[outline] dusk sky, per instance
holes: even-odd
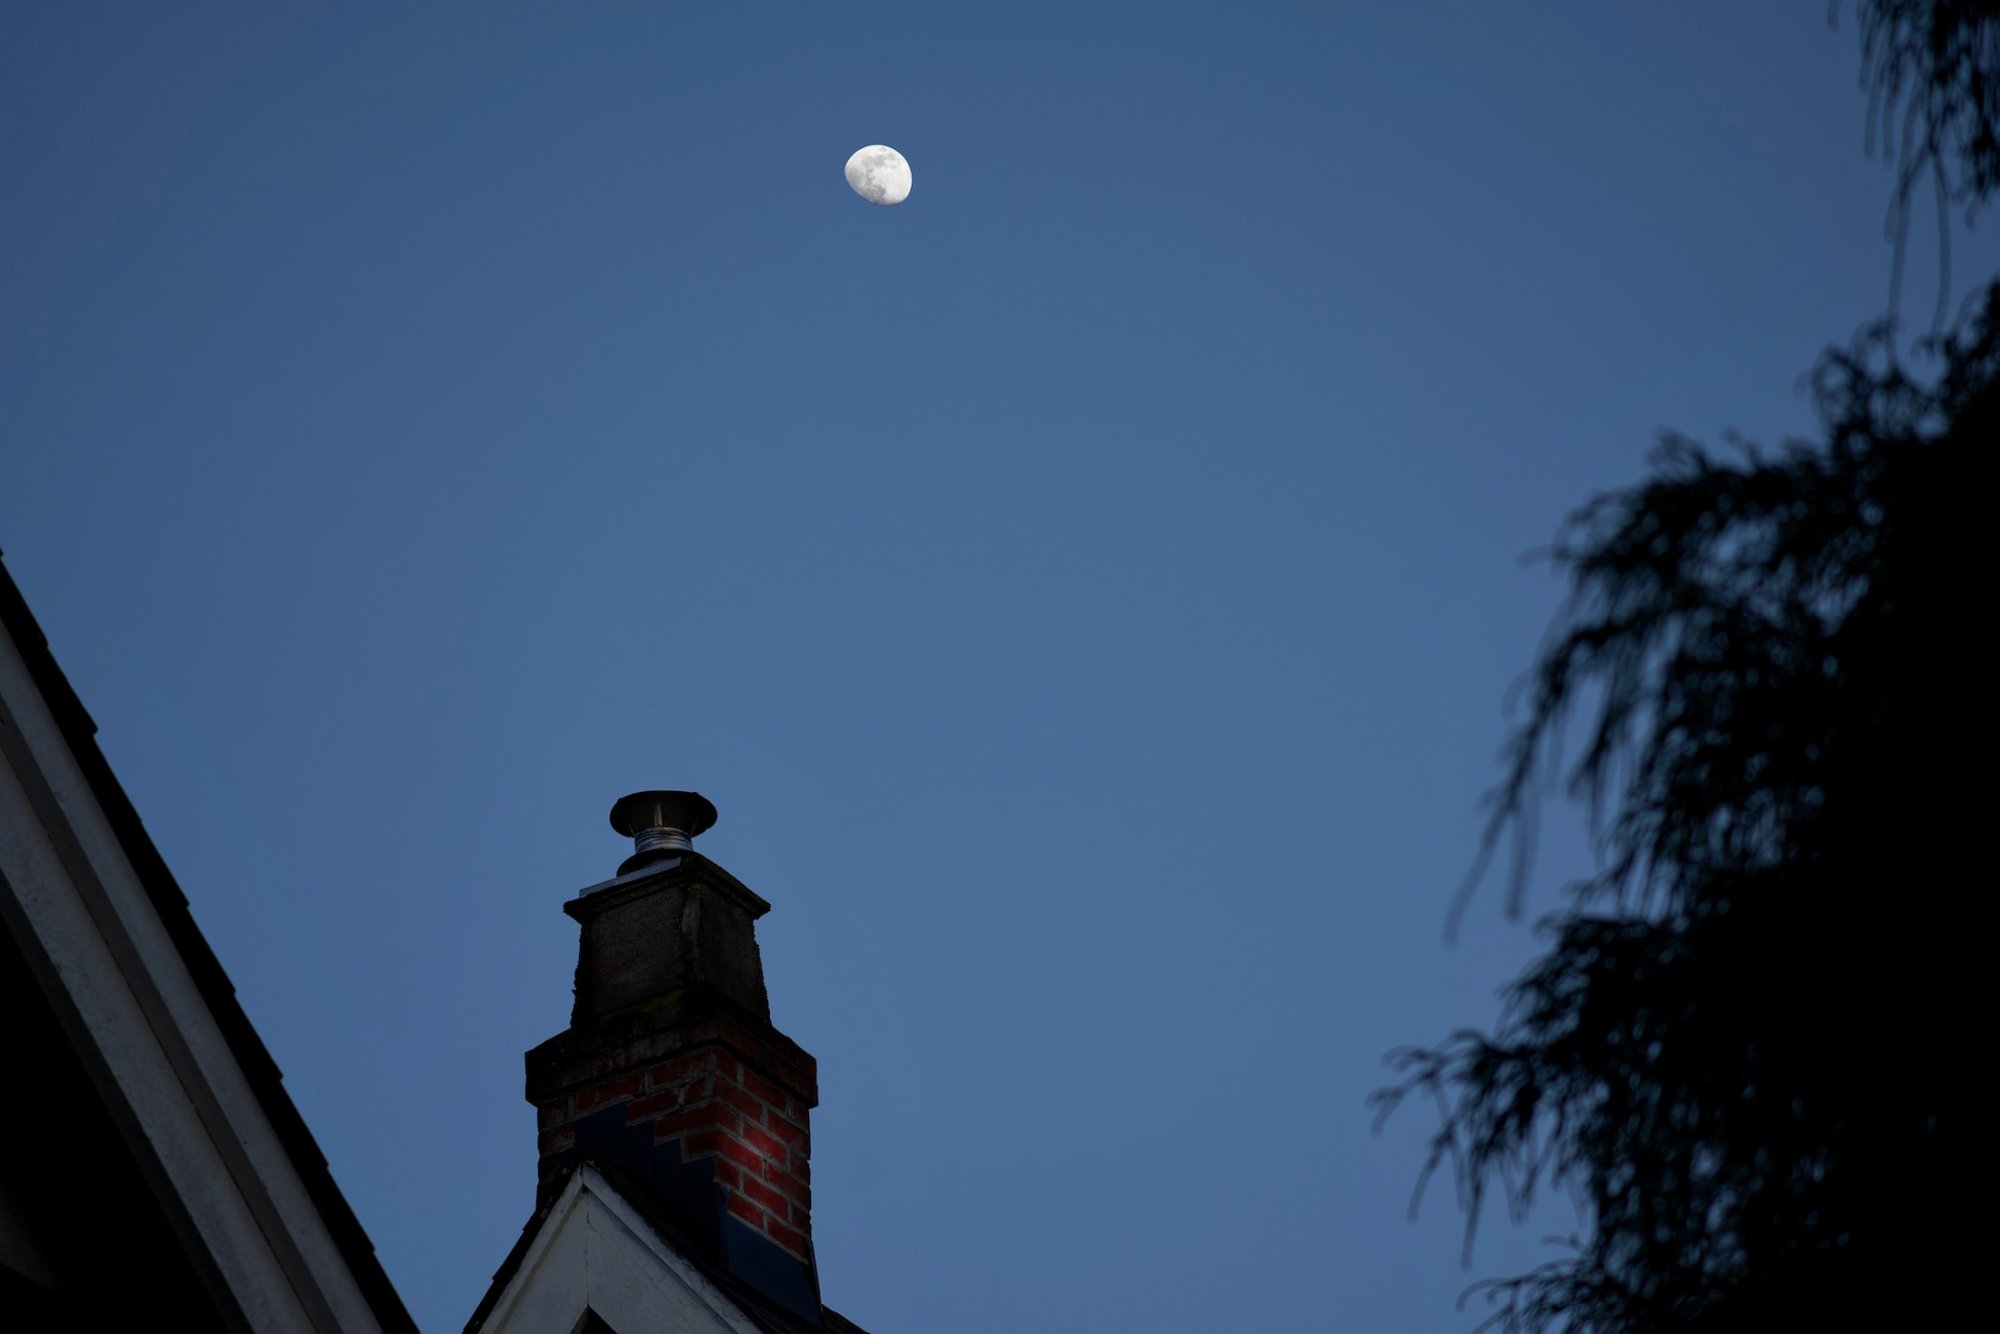
[[[1485,1219],[1468,1269],[1449,1181],[1407,1217],[1433,1114],[1411,1106],[1375,1134],[1366,1102],[1391,1048],[1485,1022],[1536,939],[1489,884],[1448,946],[1446,912],[1475,851],[1513,684],[1532,660],[1562,588],[1529,554],[1590,493],[1637,480],[1661,428],[1775,441],[1813,425],[1801,373],[1887,306],[1889,168],[1865,156],[1857,35],[1819,0],[1784,3],[914,3],[61,4],[0,9],[0,548],[389,1272],[425,1329],[458,1329],[532,1210],[536,1135],[520,1055],[567,1025],[577,930],[559,906],[627,854],[605,812],[627,790],[689,786],[721,810],[699,846],[775,905],[759,927],[776,1025],[819,1058],[814,1233],[826,1301],[876,1334],[1470,1329],[1463,1288],[1548,1258],[1569,1206]],[[908,156],[915,188],[899,208],[870,207],[842,179],[849,153],[880,142]],[[1552,821],[1527,918],[1587,863],[1581,837]],[[1933,217],[1920,213],[1903,306],[1924,324],[1937,289]],[[1955,275],[1994,270],[1992,229],[1954,242]]]

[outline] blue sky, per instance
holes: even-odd
[[[874,1331],[1454,1329],[1465,1283],[1533,1263],[1568,1214],[1488,1219],[1468,1271],[1448,1189],[1405,1219],[1430,1120],[1415,1108],[1372,1135],[1365,1103],[1387,1049],[1483,1020],[1534,939],[1486,893],[1452,949],[1441,938],[1504,731],[1504,693],[1530,660],[1561,589],[1522,557],[1591,492],[1635,479],[1660,428],[1778,438],[1811,425],[1799,374],[1886,303],[1888,170],[1864,157],[1856,37],[1820,4],[939,4],[11,5],[0,35],[0,545],[400,1290],[426,1329],[462,1324],[532,1206],[534,1144],[519,1055],[566,1024],[576,931],[558,905],[622,858],[604,813],[628,789],[689,785],[722,811],[701,846],[776,905],[760,930],[777,1024],[820,1058],[815,1231],[827,1300]],[[848,153],[879,141],[909,156],[916,189],[900,209],[868,207],[841,180]],[[1557,824],[1532,908],[1584,854]],[[1918,240],[1905,304],[1927,318],[1936,259]],[[1959,239],[1955,273],[1993,270],[1986,234]]]

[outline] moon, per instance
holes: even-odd
[[[887,146],[878,144],[864,147],[856,151],[848,160],[845,167],[846,180],[855,193],[872,204],[883,206],[895,206],[907,199],[912,186],[912,173],[908,162],[899,151]]]

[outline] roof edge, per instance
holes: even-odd
[[[0,556],[0,627],[5,629],[138,880],[305,1191],[369,1307],[385,1331],[418,1331],[359,1221],[337,1185],[321,1150],[283,1084],[282,1074],[245,1013],[226,974],[194,920],[186,898],[95,741],[97,727],[55,659],[46,638],[4,560]]]

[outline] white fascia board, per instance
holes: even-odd
[[[380,1325],[140,880],[10,635],[0,632],[0,700],[15,729],[7,753],[0,753],[0,891],[8,917],[26,929],[96,1048],[96,1064],[109,1075],[248,1324],[258,1331],[376,1331]]]
[[[575,1171],[549,1211],[484,1324],[482,1334],[571,1334],[587,1309],[595,1311],[618,1334],[760,1334],[738,1307],[659,1235],[601,1174],[586,1163]]]

